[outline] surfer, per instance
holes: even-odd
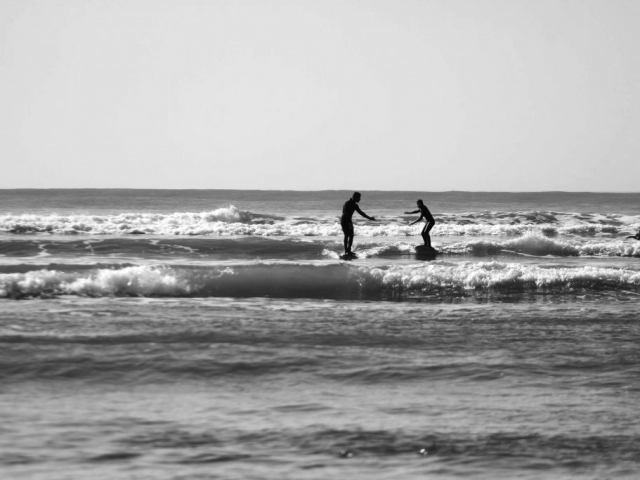
[[[640,229],[636,234],[636,235],[625,237],[628,239],[633,239],[640,240]]]
[[[421,199],[417,200],[418,210],[409,212],[405,212],[405,214],[411,214],[420,213],[420,217],[416,221],[411,223],[410,225],[413,225],[419,222],[424,218],[427,223],[426,224],[421,233],[425,246],[431,247],[431,241],[429,233],[432,228],[435,224],[435,221],[432,215]]]
[[[344,233],[344,241],[345,255],[353,255],[351,249],[354,236],[354,229],[352,219],[353,214],[357,211],[362,216],[374,222],[375,218],[367,215],[359,208],[358,204],[361,198],[361,194],[358,192],[354,192],[351,199],[345,202],[340,222],[341,222],[341,226]]]

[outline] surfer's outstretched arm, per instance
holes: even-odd
[[[421,210],[419,209],[415,211],[405,212],[403,213],[405,214],[412,214],[421,213]]]
[[[368,219],[372,221],[375,221],[375,217],[371,217],[369,216],[360,209],[356,204],[355,209],[362,217],[363,217]]]

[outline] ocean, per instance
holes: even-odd
[[[640,347],[640,241],[626,238],[640,230],[640,194],[572,193],[383,192],[362,190],[361,209],[378,221],[354,216],[356,260],[344,261],[339,215],[351,191],[132,190],[24,190],[0,190],[0,477],[8,479],[461,479],[640,479]],[[431,241],[440,254],[428,259],[415,254],[423,224],[409,226],[420,197],[436,218]]]

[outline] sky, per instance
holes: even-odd
[[[640,191],[640,1],[634,0],[43,0],[1,0],[0,5],[0,165],[0,188],[190,188],[194,189],[484,191]]]

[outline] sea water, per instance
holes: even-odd
[[[355,217],[355,261],[342,261],[341,206],[353,192],[114,190],[0,190],[0,477],[15,479],[130,479],[523,478],[638,478],[640,474],[640,322],[640,241],[625,238],[640,229],[640,194],[417,192],[362,192],[361,208],[377,221]],[[435,259],[416,256],[422,225],[409,226],[417,198],[422,198],[436,219],[431,241],[440,253]]]

